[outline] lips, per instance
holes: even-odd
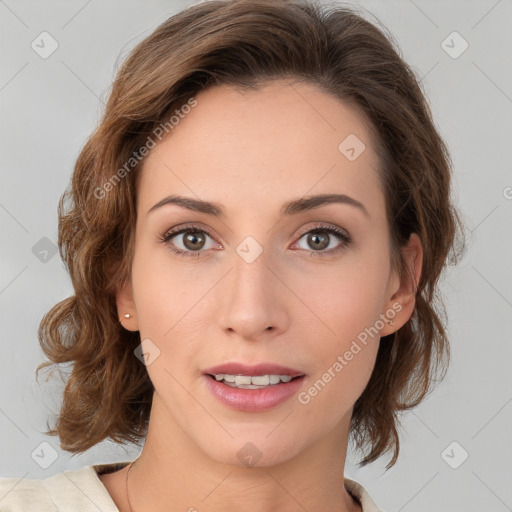
[[[220,403],[229,408],[247,412],[262,412],[273,408],[287,401],[298,392],[305,378],[305,374],[298,370],[273,363],[262,363],[255,365],[249,365],[233,362],[212,367],[205,370],[202,380],[206,387]]]

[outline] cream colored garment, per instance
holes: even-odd
[[[129,463],[124,463],[87,466],[77,470],[65,471],[43,479],[4,478],[0,478],[0,512],[25,512],[29,511],[46,512],[120,512],[99,478],[98,473],[114,471]],[[361,485],[353,480],[345,478],[345,486],[361,503],[363,512],[381,512]]]

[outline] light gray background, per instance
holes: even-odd
[[[511,321],[512,314],[511,259],[512,175],[510,171],[511,154],[512,72],[510,64],[512,0],[450,1],[362,1],[358,5],[374,14],[395,35],[405,57],[421,79],[440,131],[447,141],[454,161],[456,193],[468,231],[469,252],[458,268],[449,271],[443,284],[448,310],[453,357],[447,378],[424,404],[403,418],[402,451],[396,467],[384,473],[385,458],[360,471],[349,456],[345,474],[363,483],[383,511],[497,511],[512,510],[511,427],[512,413],[510,375],[512,366]],[[68,182],[78,152],[98,120],[117,65],[130,49],[168,17],[192,3],[184,1],[28,1],[0,0],[1,56],[0,84],[2,181],[0,190],[1,250],[0,298],[2,349],[0,361],[0,475],[39,478],[86,465],[135,458],[140,448],[104,443],[77,457],[59,449],[57,438],[41,435],[50,412],[58,409],[61,385],[37,385],[34,375],[36,365],[44,359],[35,334],[41,318],[54,304],[73,293],[70,282],[57,253],[43,261],[35,253],[42,237],[57,242],[57,203]],[[48,59],[42,59],[30,46],[43,30],[49,32],[60,46]],[[452,58],[441,44],[455,30],[470,44],[458,58]],[[37,453],[54,453],[43,442],[48,442],[58,457],[46,470],[39,466]],[[457,52],[463,41],[457,36],[444,42]],[[461,462],[465,449],[470,457],[456,469],[449,467]],[[453,449],[445,450],[454,440],[458,443]]]

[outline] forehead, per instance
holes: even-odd
[[[370,134],[359,111],[310,83],[277,80],[254,90],[243,91],[227,85],[211,87],[195,95],[196,105],[180,115],[169,134],[150,153],[144,163],[138,189],[138,209],[145,211],[167,194],[176,193],[224,202],[228,211],[230,206],[237,209],[244,207],[262,208],[263,204],[280,206],[287,198],[326,193],[340,193],[356,196],[359,201],[369,203],[368,209],[383,207],[381,185],[377,171],[379,163]]]

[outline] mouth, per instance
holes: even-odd
[[[306,375],[301,371],[279,365],[268,363],[264,363],[252,366],[239,363],[228,363],[207,369],[203,372],[206,386],[215,397],[227,407],[243,411],[256,412],[270,409],[286,401],[298,392]]]

